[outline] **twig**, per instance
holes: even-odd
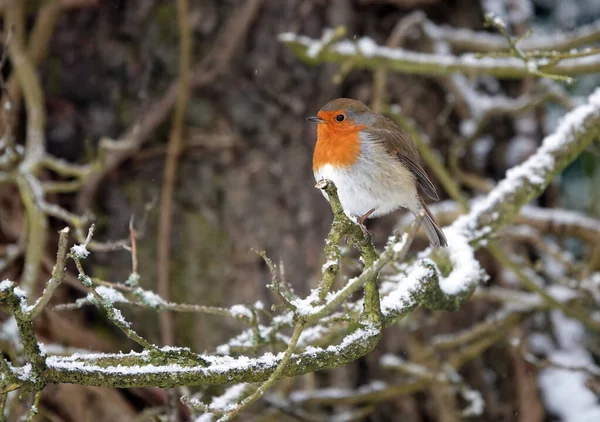
[[[293,312],[295,312],[296,308],[284,294],[281,289],[283,284],[280,275],[276,266],[272,261],[267,255],[265,251],[256,251],[259,256],[263,259],[269,270],[271,274],[271,285],[267,285],[280,299],[287,308]]]
[[[98,302],[98,303],[106,312],[109,319],[129,338],[140,345],[145,349],[153,350],[157,350],[156,346],[150,343],[140,336],[130,327],[130,323],[125,320],[119,310],[115,308],[111,300],[99,294],[95,288],[91,279],[85,272],[82,265],[81,260],[88,256],[87,246],[91,241],[94,231],[94,225],[92,225],[88,231],[88,235],[83,245],[76,245],[72,247],[69,256],[74,262],[77,268],[79,275],[79,279],[82,283],[92,294]]]
[[[38,11],[36,20],[30,33],[28,36],[29,40],[27,47],[27,54],[30,58],[36,68],[44,59],[48,52],[48,47],[57,23],[60,17],[64,11],[73,8],[90,6],[97,4],[99,0],[51,0],[43,4]],[[21,97],[21,92],[22,88],[14,72],[12,73],[7,83],[8,91],[8,96],[10,96],[13,106],[13,112],[18,109]],[[24,3],[19,0],[12,3]]]
[[[5,25],[14,29],[14,34],[8,47],[8,54],[14,69],[13,72],[23,90],[27,111],[26,145],[24,157],[18,168],[20,173],[15,177],[27,214],[27,235],[26,260],[22,277],[22,285],[28,292],[32,293],[38,278],[40,264],[46,240],[47,218],[39,208],[36,201],[41,193],[36,188],[33,173],[45,151],[44,141],[45,123],[44,95],[35,69],[25,50],[24,43],[25,22],[24,15],[24,3],[16,2],[6,7],[5,13]],[[15,95],[10,93],[11,100],[15,102]]]
[[[33,404],[31,405],[29,414],[27,420],[27,422],[32,422],[39,411],[39,404],[41,396],[42,391],[41,390],[36,392],[34,397]]]
[[[600,377],[600,368],[597,366],[592,364],[586,365],[571,365],[559,363],[554,361],[550,359],[541,359],[530,353],[526,353],[522,356],[527,362],[535,366],[540,369],[549,368],[553,368],[576,372],[582,372],[592,377]]]
[[[456,28],[448,26],[439,26],[429,20],[425,19],[423,23],[423,29],[427,36],[436,41],[442,41],[450,44],[453,48],[465,51],[496,52],[508,49],[504,36],[482,31],[474,31],[463,28]],[[585,26],[580,26],[570,32],[560,32],[549,35],[541,35],[535,34],[521,42],[521,48],[525,51],[553,50],[564,51],[590,44],[600,40],[600,19]]]
[[[518,45],[520,38],[513,40],[508,33],[505,24],[497,17],[487,14],[485,18],[484,26],[493,27],[497,29],[504,37],[508,43],[510,52],[516,57],[521,60],[529,72],[530,74],[551,79],[557,80],[571,84],[575,82],[575,79],[569,76],[555,74],[539,70],[540,64],[535,59],[535,57],[531,57],[520,49]],[[545,68],[551,68],[557,64],[559,60],[554,60],[544,65]],[[573,58],[579,57],[574,54]]]
[[[41,260],[43,259],[47,235],[48,219],[46,215],[40,207],[37,202],[40,192],[37,188],[41,188],[38,180],[32,174],[18,174],[15,180],[18,187],[21,198],[25,207],[27,219],[27,231],[25,255],[25,262],[20,283],[25,290],[32,294],[38,279],[40,264]]]
[[[1,393],[0,394],[0,415],[5,415],[5,411],[8,393],[3,392]]]
[[[26,316],[29,319],[33,320],[47,305],[57,287],[61,284],[64,279],[69,237],[69,228],[67,226],[59,232],[58,248],[56,261],[51,278],[48,282],[41,296],[32,307]]]

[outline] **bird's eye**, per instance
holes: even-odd
[[[339,122],[340,122],[344,121],[345,117],[343,114],[340,114],[336,116],[336,120]]]

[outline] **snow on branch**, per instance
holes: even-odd
[[[510,169],[503,180],[481,201],[475,204],[469,214],[461,217],[454,222],[452,227],[464,233],[472,244],[484,242],[491,232],[495,232],[502,226],[513,219],[524,205],[541,193],[551,180],[557,175],[581,153],[584,148],[600,136],[600,89],[596,89],[588,98],[586,103],[579,106],[565,115],[561,120],[555,132],[545,137],[537,151],[523,163]]]
[[[466,53],[458,55],[444,52],[424,53],[379,45],[369,37],[363,37],[357,40],[338,40],[345,31],[339,29],[335,31],[325,30],[321,39],[315,39],[293,33],[281,33],[279,38],[293,53],[303,60],[311,64],[327,62],[349,64],[354,68],[376,69],[382,67],[402,73],[429,75],[447,75],[460,72],[471,75],[490,75],[502,78],[522,78],[528,76],[541,76],[566,80],[575,75],[595,73],[600,70],[600,55],[597,50],[592,48],[572,51],[565,53],[557,52],[548,40],[544,41],[544,48],[548,43],[547,50],[530,52],[522,47],[521,40],[513,41],[509,38],[477,34],[470,31],[473,40],[479,40],[484,43],[493,38],[493,46],[498,40],[504,38],[502,47],[511,51],[511,55],[483,55],[479,53]],[[445,46],[447,41],[457,41],[457,37],[446,39],[439,35],[442,29],[436,29],[432,23],[427,23],[425,34],[433,41]],[[600,30],[597,22],[589,31],[576,38],[577,42],[591,42],[600,37]]]
[[[463,28],[456,28],[445,25],[439,26],[423,16],[422,27],[428,37],[437,41],[447,42],[457,49],[481,52],[495,52],[508,49],[505,38],[499,35],[481,31],[475,31]],[[522,40],[519,45],[524,51],[547,50],[554,50],[561,51],[568,50],[596,42],[600,39],[600,19],[587,25],[581,26],[568,33],[534,34],[530,37]]]

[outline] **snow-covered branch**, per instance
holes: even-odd
[[[295,54],[304,61],[313,64],[328,62],[333,63],[351,63],[353,68],[376,69],[383,66],[395,72],[435,76],[462,73],[473,75],[489,75],[501,78],[521,78],[529,76],[540,76],[542,71],[544,75],[555,75],[561,77],[595,73],[600,70],[600,53],[580,57],[579,55],[571,56],[563,55],[556,59],[530,57],[526,60],[516,57],[493,57],[472,53],[466,53],[458,55],[447,53],[422,53],[399,48],[392,48],[380,45],[366,36],[355,41],[347,40],[331,42],[333,31],[325,31],[322,39],[315,39],[293,33],[284,33],[279,35],[279,39]],[[441,40],[429,24],[427,33],[436,35],[433,39]],[[472,41],[486,40],[486,37],[473,36]],[[503,47],[507,48],[505,39]]]

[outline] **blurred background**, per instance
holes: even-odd
[[[168,159],[179,64],[180,41],[176,5],[172,0],[24,0],[22,33],[11,36],[39,43],[36,64],[45,98],[45,143],[48,153],[74,164],[93,163],[110,140],[135,139],[131,150],[105,149],[113,164],[85,185],[49,192],[46,200],[76,214],[93,213],[98,242],[128,239],[130,217],[135,216],[140,282],[145,289],[166,292],[172,301],[220,306],[261,301],[268,307],[275,299],[265,287],[271,275],[254,247],[284,266],[286,278],[301,296],[311,291],[321,271],[323,242],[333,217],[328,205],[314,185],[311,163],[316,129],[305,119],[334,97],[352,97],[383,110],[397,104],[438,154],[438,160],[448,167],[455,137],[465,133],[465,116],[445,77],[426,77],[388,72],[384,93],[374,94],[374,72],[324,63],[312,66],[299,59],[276,36],[285,31],[320,38],[324,29],[345,26],[349,38],[367,36],[384,46],[401,20],[419,10],[434,24],[484,31],[484,13],[492,12],[504,19],[516,36],[531,28],[538,34],[570,31],[600,19],[600,0],[190,0],[188,17],[192,35],[190,96],[181,131],[180,155],[173,168],[171,227],[161,231],[165,164]],[[551,314],[524,315],[504,336],[481,350],[459,370],[464,379],[484,396],[485,409],[469,421],[593,421],[563,414],[546,400],[539,368],[516,351],[509,341],[525,341],[533,335],[552,337]],[[460,181],[465,192],[476,197],[479,185],[501,179],[507,169],[525,160],[555,126],[560,115],[599,85],[599,74],[578,77],[574,86],[562,85],[565,101],[542,103],[517,116],[508,113],[491,117],[473,142],[456,160],[472,182]],[[400,376],[378,366],[379,357],[390,352],[406,358],[417,355],[433,335],[460,330],[498,310],[498,303],[476,297],[455,314],[418,310],[399,327],[390,328],[373,354],[346,367],[317,374],[297,388],[355,388],[382,379],[390,383]],[[39,421],[122,421],[153,420],[168,403],[168,393],[157,389],[118,390],[58,384],[43,391]],[[123,308],[138,332],[155,344],[174,344],[208,352],[241,330],[236,322],[209,315],[175,314],[166,322],[155,312]],[[127,350],[133,345],[93,306],[77,310],[43,313],[35,325],[42,342],[97,351]],[[562,207],[600,218],[599,156],[587,151],[536,202],[541,207]],[[353,420],[454,421],[465,400],[445,397],[447,391],[433,388],[396,395],[373,406]],[[20,280],[24,264],[25,205],[16,186],[0,183],[0,279]],[[115,282],[126,281],[132,270],[131,255],[125,250],[93,252],[86,264],[90,276]],[[534,92],[542,85],[533,79],[508,81],[482,76],[469,82],[483,93],[515,97]],[[505,247],[537,266],[546,283],[554,283],[550,275],[568,271],[525,241]],[[58,232],[66,223],[50,217],[34,296],[40,293],[53,267]],[[515,277],[483,251],[477,254],[490,275],[489,286],[514,286]],[[52,303],[69,303],[86,295],[70,265],[66,283],[58,290]],[[403,211],[368,223],[380,248],[403,217]],[[25,106],[16,104],[9,117],[16,144],[23,144],[28,121]],[[592,248],[586,241],[557,239],[567,256],[584,261]],[[243,415],[240,420],[299,420],[262,402],[268,412]],[[403,48],[427,52],[422,30],[411,28],[402,38]],[[158,249],[169,238],[167,283],[158,282],[166,253]],[[585,378],[596,401],[600,392],[600,377]],[[590,333],[589,352],[597,360],[600,349],[596,336]],[[47,183],[59,179],[54,172],[44,170],[39,178]],[[1,71],[9,79],[13,68],[9,59]],[[449,198],[438,181],[434,181],[443,201]],[[190,420],[189,412],[181,408],[180,420]],[[425,238],[417,239],[415,250],[426,246]],[[18,400],[10,415],[20,414]],[[322,415],[332,408],[316,405]],[[4,43],[7,36],[6,16],[3,23]],[[439,216],[445,225],[454,217]],[[283,385],[284,396],[292,386]]]

